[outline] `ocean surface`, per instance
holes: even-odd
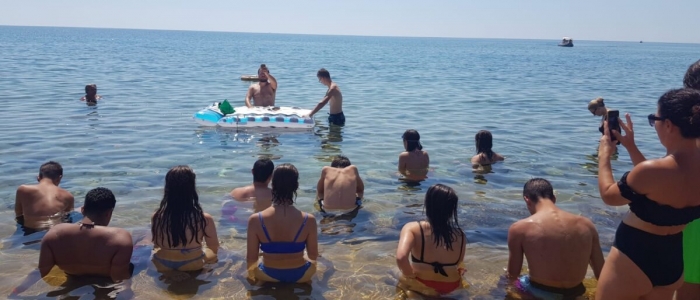
[[[598,196],[596,156],[599,120],[586,109],[589,100],[602,95],[609,107],[632,114],[638,146],[650,158],[665,154],[645,116],[655,111],[657,98],[667,90],[681,86],[685,69],[700,57],[700,44],[680,44],[576,41],[573,48],[556,47],[560,37],[544,40],[451,39],[293,35],[166,31],[22,27],[0,27],[0,257],[0,298],[9,295],[37,266],[41,232],[25,236],[14,220],[15,189],[21,184],[34,183],[40,164],[51,159],[64,165],[62,186],[74,194],[79,208],[87,191],[99,185],[114,190],[118,201],[110,226],[126,227],[146,247],[134,252],[135,275],[126,283],[78,282],[54,271],[49,279],[31,284],[19,297],[81,299],[113,297],[200,299],[211,297],[269,299],[401,299],[402,293],[397,287],[395,253],[400,230],[405,223],[423,219],[423,197],[428,186],[439,182],[455,188],[460,199],[459,222],[469,238],[465,259],[469,287],[451,296],[460,299],[501,299],[510,297],[503,275],[507,262],[506,230],[515,221],[529,215],[521,196],[523,182],[534,177],[544,177],[554,184],[559,206],[592,219],[598,228],[605,253],[610,249],[616,227],[627,208],[605,206]],[[250,183],[252,163],[260,157],[271,157],[276,164],[292,163],[299,169],[301,184],[296,206],[323,219],[313,202],[320,169],[339,153],[347,156],[359,169],[366,186],[364,206],[355,217],[321,220],[320,251],[324,259],[311,285],[251,286],[245,278],[245,221],[252,208],[222,209],[232,188]],[[217,228],[223,249],[219,263],[183,282],[174,282],[156,272],[149,258],[150,217],[161,199],[165,173],[172,165],[189,164],[196,172],[201,205],[219,221]],[[279,80],[276,104],[313,108],[327,89],[316,80],[316,70],[326,67],[342,90],[347,125],[341,129],[327,127],[327,107],[317,114],[314,131],[240,131],[201,127],[192,120],[192,114],[213,102],[227,99],[236,106],[242,105],[249,83],[238,80],[241,75],[254,73],[263,62]],[[407,129],[417,129],[432,161],[429,179],[417,186],[403,184],[396,175],[398,154],[403,150],[401,135]],[[483,128],[493,132],[495,150],[507,158],[486,174],[473,173],[469,160],[475,153],[474,134]],[[95,83],[103,100],[94,108],[79,101],[88,83]],[[632,165],[623,147],[613,164],[617,178]],[[594,279],[585,284],[595,287]]]

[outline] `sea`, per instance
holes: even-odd
[[[340,36],[141,30],[0,26],[0,273],[0,297],[83,299],[123,298],[154,299],[404,299],[405,293],[397,284],[396,250],[401,228],[406,223],[424,219],[423,204],[426,189],[437,182],[453,187],[459,196],[459,225],[467,233],[465,289],[448,296],[454,299],[520,299],[504,277],[508,257],[506,232],[512,223],[529,215],[521,194],[525,181],[538,176],[552,181],[560,208],[590,218],[598,229],[605,254],[610,250],[616,228],[628,207],[609,207],[601,201],[597,185],[598,118],[587,110],[588,101],[603,96],[608,107],[632,115],[637,143],[647,158],[666,154],[645,116],[656,111],[656,100],[667,90],[680,87],[687,67],[700,58],[700,45],[575,40],[572,48],[557,47],[560,37],[549,40],[524,40]],[[54,271],[44,280],[31,280],[37,265],[42,232],[25,232],[14,220],[15,191],[19,185],[35,183],[40,164],[50,160],[61,162],[65,171],[60,185],[75,195],[76,207],[81,207],[86,192],[95,187],[107,187],[116,194],[117,203],[110,226],[125,227],[139,244],[132,260],[136,266],[133,278],[118,285],[98,280],[79,280]],[[245,280],[246,220],[253,207],[230,202],[230,189],[252,183],[251,165],[260,157],[270,157],[276,164],[293,163],[300,171],[300,187],[295,206],[318,217],[321,261],[311,285],[253,285]],[[198,192],[203,209],[214,216],[222,247],[218,263],[183,280],[175,280],[157,272],[151,262],[150,217],[162,199],[165,173],[175,165],[189,165],[196,171]],[[226,100],[241,107],[250,82],[239,80],[242,75],[254,74],[263,62],[278,81],[276,105],[312,109],[323,97],[327,89],[316,78],[317,69],[326,68],[343,93],[346,127],[328,127],[326,107],[316,115],[316,127],[305,132],[276,129],[238,130],[199,126],[191,116],[214,102]],[[314,204],[316,184],[323,166],[342,153],[357,167],[366,187],[363,207],[352,217],[324,217]],[[406,184],[397,176],[397,158],[403,150],[402,133],[408,129],[416,129],[431,160],[429,178],[419,184]],[[469,159],[475,154],[475,134],[480,130],[492,131],[495,151],[507,157],[487,171],[473,169]],[[616,179],[633,166],[626,151],[622,147],[612,162]],[[96,84],[103,99],[91,108],[79,100],[90,82]],[[596,288],[591,270],[586,281],[590,295]]]

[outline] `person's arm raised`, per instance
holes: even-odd
[[[277,81],[275,77],[269,73],[269,69],[267,72],[266,70],[266,74],[268,78],[268,82],[274,91],[276,92],[278,85]]]
[[[616,148],[616,141],[612,141],[610,137],[610,133],[608,129],[608,122],[604,121],[604,133],[600,140],[598,155],[598,179],[599,191],[602,199],[607,205],[616,206],[628,205],[629,201],[620,195],[619,189],[613,176],[611,162],[611,157]]]
[[[618,141],[626,148],[630,156],[631,161],[635,166],[640,163],[647,160],[638,148],[635,142],[634,137],[633,123],[631,117],[629,113],[625,114],[627,122],[625,123],[620,120],[619,124],[625,135],[621,135],[621,133],[614,130],[613,134]]]

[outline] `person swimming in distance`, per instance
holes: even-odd
[[[247,236],[247,249],[246,253],[248,278],[256,282],[269,282],[302,283],[310,282],[316,271],[316,262],[318,258],[318,243],[317,222],[313,215],[298,210],[294,205],[299,184],[299,175],[297,170],[292,164],[283,164],[276,167],[271,181],[272,191],[272,206],[260,212],[252,214],[248,219]],[[262,252],[262,261],[258,263],[259,253]],[[308,258],[304,257],[305,248]]]
[[[275,102],[277,87],[278,87],[276,78],[270,74],[268,67],[264,64],[262,64],[258,70],[259,83],[251,85],[248,90],[245,99],[245,103],[247,107],[251,108],[255,106],[264,107],[271,106],[275,106]]]
[[[176,271],[192,271],[201,270],[206,263],[216,262],[219,245],[214,219],[202,210],[196,188],[196,175],[190,167],[182,165],[171,168],[166,175],[165,180],[164,194],[159,207],[153,215],[151,229],[154,248],[153,262],[159,272]]]
[[[89,84],[85,86],[85,96],[81,97],[81,101],[85,101],[88,105],[96,105],[98,100],[99,100],[103,97],[97,94],[97,88],[96,84]]]
[[[130,262],[133,250],[132,238],[130,233],[124,229],[115,227],[108,227],[116,202],[115,196],[109,189],[98,187],[88,192],[85,197],[85,202],[82,208],[83,219],[75,224],[64,223],[52,227],[42,239],[39,257],[39,271],[44,278],[51,270],[56,265],[67,274],[79,276],[85,275],[110,277],[115,282],[127,279],[132,276],[133,266]]]
[[[420,142],[420,135],[416,130],[410,129],[405,131],[402,137],[405,150],[406,150],[399,155],[398,168],[399,173],[405,177],[401,178],[408,181],[421,181],[426,179],[429,166],[429,156],[427,151],[422,151],[423,148]]]
[[[243,201],[253,200],[254,211],[257,212],[261,211],[271,206],[272,193],[269,185],[272,178],[272,174],[274,170],[274,163],[268,158],[261,158],[256,161],[251,171],[253,175],[253,184],[243,187],[233,189],[230,194],[234,200]]]
[[[557,207],[553,188],[549,181],[541,178],[534,178],[527,181],[523,189],[523,198],[531,216],[516,222],[509,228],[508,237],[509,258],[507,272],[508,277],[520,291],[538,299],[574,299],[584,294],[586,290],[582,283],[589,264],[598,279],[604,263],[604,259],[599,240],[599,235],[593,223],[587,218],[569,213]],[[523,255],[527,260],[529,274],[520,276],[523,263]]]
[[[700,91],[688,88],[671,90],[663,94],[657,102],[657,112],[648,116],[649,124],[654,127],[660,142],[667,149],[665,157],[647,160],[637,147],[634,138],[634,130],[630,115],[626,114],[627,122],[618,122],[625,135],[617,131],[609,132],[607,121],[599,146],[599,162],[598,181],[601,198],[605,204],[613,206],[629,205],[629,212],[623,219],[616,231],[614,243],[607,258],[596,289],[596,299],[671,299],[675,291],[684,284],[683,231],[688,223],[700,218],[700,153],[696,143],[700,135]],[[616,142],[611,139],[611,133],[627,149],[634,167],[616,182],[613,176],[611,158],[616,149]]]
[[[676,293],[676,300],[700,300],[700,255],[697,254],[700,253],[700,219],[697,219],[687,225],[683,232],[684,278],[684,284]],[[688,68],[683,81],[685,88],[700,90],[700,59]],[[700,139],[697,139],[696,145],[700,149]]]
[[[339,155],[334,158],[330,167],[326,166],[322,168],[321,175],[317,184],[317,197],[321,211],[330,210],[353,210],[362,205],[362,200],[364,192],[364,184],[361,178],[357,167],[351,164],[350,160],[346,156]]]
[[[435,184],[429,188],[425,196],[424,205],[427,221],[410,222],[402,227],[396,255],[397,265],[401,272],[399,283],[410,290],[429,296],[436,296],[449,294],[462,286],[462,275],[467,271],[463,267],[463,262],[467,240],[465,235],[458,223],[458,197],[452,188],[441,184]]]
[[[311,117],[321,109],[328,103],[330,102],[330,114],[328,118],[329,125],[344,126],[345,124],[345,118],[342,107],[343,96],[337,84],[333,82],[329,73],[330,72],[323,68],[317,72],[317,77],[320,83],[328,87],[328,89],[324,97],[307,116]]]
[[[499,154],[492,151],[493,141],[492,133],[487,130],[480,130],[475,136],[476,148],[477,154],[471,158],[471,163],[474,165],[490,165],[497,162],[505,160],[505,158]]]
[[[63,222],[65,218],[74,208],[74,198],[71,193],[59,187],[63,174],[63,168],[58,162],[50,161],[41,165],[37,178],[38,184],[32,185],[22,185],[17,188],[15,200],[15,219],[20,225],[33,230],[44,230],[57,223]]]
[[[603,134],[603,122],[606,120],[607,116],[607,112],[611,109],[608,109],[605,105],[604,100],[602,97],[598,97],[598,98],[591,100],[588,105],[588,109],[594,116],[598,116],[602,117],[602,119],[599,127],[599,131]]]

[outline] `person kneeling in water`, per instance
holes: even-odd
[[[600,276],[604,261],[596,228],[589,219],[569,213],[560,209],[555,205],[556,199],[551,184],[545,179],[535,178],[528,181],[524,187],[523,198],[532,216],[514,223],[508,231],[509,258],[507,272],[508,277],[515,282],[515,286],[521,291],[537,298],[552,299],[573,299],[584,294],[586,290],[582,283],[590,263],[596,278]],[[529,274],[519,277],[522,269],[523,255],[527,258]]]
[[[330,167],[326,166],[322,168],[321,176],[317,184],[317,196],[321,212],[326,212],[323,210],[354,210],[362,205],[362,199],[364,191],[364,185],[356,166],[352,165],[349,159],[339,154],[332,162]]]
[[[310,282],[316,271],[316,261],[318,257],[318,243],[317,222],[313,215],[299,211],[294,205],[299,183],[299,175],[297,170],[292,164],[282,164],[275,169],[272,176],[272,206],[260,212],[252,214],[248,219],[247,236],[247,249],[246,253],[248,276],[252,281],[269,282],[300,283]],[[262,250],[262,261],[258,264],[258,254]],[[303,256],[305,248],[309,259]]]

